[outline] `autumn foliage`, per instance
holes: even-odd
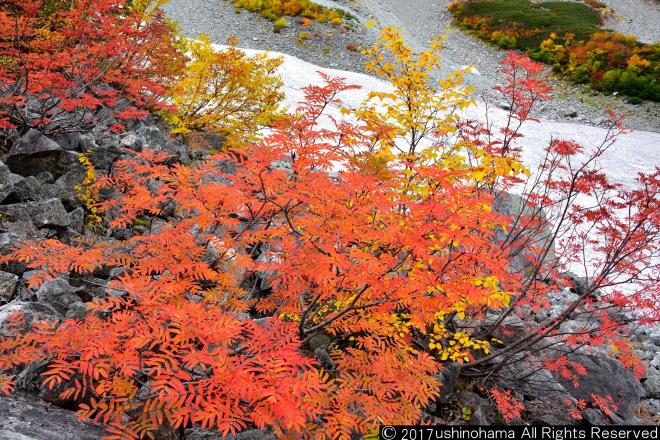
[[[644,99],[660,101],[660,43],[650,44],[640,42],[636,37],[602,29],[599,25],[599,15],[589,7],[573,2],[552,2],[542,7],[526,0],[512,0],[494,1],[469,0],[453,2],[450,8],[460,26],[482,39],[505,49],[517,49],[525,51],[534,59],[548,64],[574,82],[588,85],[597,90],[610,94],[616,92],[628,95],[633,103]]]
[[[310,0],[228,0],[235,4],[237,13],[244,9],[259,14],[265,18],[275,22],[279,20],[284,20],[283,16],[299,16],[313,20],[320,23],[330,22],[334,25],[342,24],[345,13],[341,8],[334,9],[322,6]]]
[[[613,318],[592,299],[598,289],[608,288],[605,298],[619,310],[639,310],[639,322],[657,321],[658,174],[640,175],[638,188],[626,189],[608,182],[596,163],[622,128],[615,124],[604,144],[589,152],[572,140],[554,139],[536,173],[522,165],[520,125],[530,122],[530,108],[548,95],[547,86],[536,77],[541,66],[511,52],[502,64],[507,80],[496,92],[512,103],[506,126],[485,126],[458,117],[470,99],[458,73],[437,83],[440,41],[421,54],[412,53],[397,30],[385,29],[379,42],[365,51],[370,69],[389,80],[393,88],[370,94],[358,109],[343,109],[344,118],[327,114],[328,107],[341,106],[341,96],[358,88],[322,74],[322,84],[305,87],[305,99],[295,111],[274,120],[266,136],[186,165],[147,148],[115,162],[112,174],[89,179],[90,194],[112,194],[96,206],[110,228],[132,228],[136,221],[151,225],[146,232],[118,241],[91,234],[70,244],[51,239],[24,243],[0,263],[18,261],[38,271],[28,282],[33,289],[55,276],[121,268],[108,287],[109,294],[90,302],[85,317],[30,324],[15,315],[8,335],[0,339],[0,391],[10,391],[16,371],[36,361],[45,361],[44,384],[77,403],[78,416],[106,424],[109,438],[145,438],[164,425],[175,429],[195,425],[233,434],[250,426],[268,427],[284,438],[343,438],[374,433],[380,424],[416,424],[440,390],[438,375],[447,361],[460,362],[467,374],[481,378],[508,421],[520,418],[524,410],[507,385],[494,384],[502,364],[555,337],[571,348],[619,343],[623,362],[636,363],[625,343],[625,324]],[[549,307],[548,295],[567,285],[566,268],[575,263],[588,263],[590,283],[557,317],[534,321],[530,316]],[[585,309],[599,316],[599,326],[566,333],[560,324]],[[524,333],[508,339],[507,318],[515,315],[529,323]],[[550,369],[572,371],[562,358],[530,357]],[[522,201],[508,212],[494,208],[519,187]],[[616,286],[634,281],[635,290],[624,295]],[[594,396],[591,406],[607,405],[607,396]],[[586,262],[581,251],[589,249],[593,256]]]
[[[107,0],[78,0],[62,2],[31,0],[7,0],[0,7],[0,129],[19,128],[23,130],[37,128],[47,134],[92,128],[98,119],[98,110],[103,106],[114,107],[122,100],[123,104],[113,112],[119,129],[122,120],[141,118],[147,114],[147,110],[161,107],[166,85],[182,65],[183,57],[173,26],[165,18],[161,10],[152,8],[154,1],[122,2]]]
[[[181,76],[170,88],[167,93],[176,109],[165,114],[165,119],[175,127],[173,134],[186,134],[194,131],[223,135],[229,144],[243,143],[249,141],[262,128],[271,124],[278,111],[278,106],[283,97],[280,90],[282,83],[275,71],[282,64],[282,59],[271,57],[266,54],[249,56],[237,48],[230,46],[223,50],[214,49],[207,36],[203,35],[197,40],[187,42],[191,60],[187,63]]]

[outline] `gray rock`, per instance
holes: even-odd
[[[540,398],[545,401],[564,402],[571,399],[571,395],[567,392],[566,388],[554,378],[551,372],[539,365],[533,364],[525,360],[521,360],[504,367],[501,374],[507,381],[526,396],[533,398]]]
[[[615,412],[624,419],[630,419],[640,403],[640,399],[644,394],[644,390],[639,382],[635,379],[634,375],[619,362],[601,355],[572,353],[568,357],[569,361],[577,362],[586,369],[586,375],[578,377],[578,387],[572,381],[557,374],[554,378],[575,398],[590,403],[595,403],[592,394],[600,396],[610,396],[618,407]]]
[[[121,148],[117,145],[117,141],[113,138],[104,139],[95,139],[100,143],[97,147],[91,150],[90,159],[96,169],[103,171],[109,171],[112,167],[113,163],[120,157],[122,153]]]
[[[16,391],[24,392],[29,394],[49,403],[60,407],[67,408],[72,403],[68,400],[63,399],[59,396],[71,385],[65,381],[55,385],[52,389],[44,384],[44,378],[43,373],[45,373],[49,364],[48,360],[40,360],[32,363],[23,368],[15,378],[16,386]]]
[[[454,362],[446,365],[438,377],[441,383],[440,395],[435,400],[436,404],[445,404],[451,401],[455,396],[454,392],[460,376],[461,368],[460,364]]]
[[[27,286],[31,278],[41,273],[39,270],[27,270],[22,274],[15,296],[16,300],[32,302],[33,301],[37,301],[36,292],[31,288]]]
[[[97,131],[105,131],[109,127],[118,122],[114,115],[114,111],[111,107],[103,106],[96,114],[97,126],[92,130]]]
[[[253,320],[253,322],[263,328],[265,328],[270,325],[271,325],[272,321],[272,317],[266,317],[262,318],[258,318]]]
[[[87,315],[89,311],[86,305],[79,301],[74,303],[69,307],[65,316],[67,318],[83,319]]]
[[[15,184],[22,180],[22,177],[12,173],[6,165],[0,160],[0,204],[13,192]]]
[[[605,415],[599,409],[589,408],[582,411],[581,414],[583,417],[585,422],[590,425],[594,426],[598,426],[605,425],[609,424],[607,419]]]
[[[553,426],[558,425],[571,425],[575,423],[575,421],[570,415],[565,402],[558,403],[556,400],[534,399],[533,400],[525,402],[525,409],[526,417],[535,425],[549,425]]]
[[[48,171],[44,171],[38,174],[39,175],[34,176],[39,183],[42,184],[52,183],[55,179],[55,178],[52,173]]]
[[[647,376],[643,383],[643,386],[646,392],[647,397],[654,398],[660,398],[660,371],[654,367],[650,367],[647,372]]]
[[[41,285],[39,289],[35,292],[39,302],[48,304],[61,314],[65,316],[71,307],[79,307],[78,303],[82,303],[79,293],[85,289],[81,287],[73,287],[64,278],[58,278],[48,281]]]
[[[77,136],[77,141],[78,147],[81,151],[94,150],[98,148],[98,146],[95,138],[92,134],[88,133],[79,133]]]
[[[81,133],[77,132],[72,132],[68,133],[61,133],[54,135],[53,140],[57,142],[60,146],[64,150],[76,152],[80,151],[80,139]]]
[[[68,214],[69,218],[69,228],[70,228],[78,232],[82,231],[84,226],[85,212],[83,208],[79,207],[74,210]]]
[[[48,171],[56,175],[64,174],[70,165],[78,161],[78,154],[63,150],[56,142],[34,129],[30,129],[27,133],[17,140],[12,147],[6,159],[6,164],[12,172],[24,176],[37,175],[44,171]]]
[[[645,399],[642,405],[642,410],[644,411],[652,417],[654,417],[660,423],[660,400],[656,399]]]
[[[472,412],[468,424],[473,425],[488,425],[493,423],[496,418],[496,414],[490,402],[486,399],[472,392],[464,390],[461,390],[458,394],[457,400],[459,405],[462,407],[469,407]]]
[[[540,248],[550,248],[544,258],[544,263],[550,263],[556,259],[554,243],[552,243],[552,229],[548,226],[543,226],[537,231],[529,231],[519,234],[518,240],[521,240],[521,246],[507,246],[510,250],[512,259],[511,269],[516,272],[527,274],[534,270],[534,263],[529,259],[532,257],[538,257],[528,250],[528,244],[531,243]],[[541,209],[527,205],[521,196],[510,193],[502,193],[495,200],[492,207],[494,211],[511,218],[513,223],[520,217],[533,217],[545,223],[546,218],[544,213]],[[499,230],[498,237],[502,241],[507,239],[508,233]],[[539,258],[533,258],[534,261]]]
[[[170,136],[162,131],[158,127],[151,125],[143,125],[135,131],[135,135],[142,140],[142,145],[147,148],[166,153],[168,153],[173,156],[168,162],[174,162],[181,161],[185,162],[189,160],[190,154],[189,149],[183,144],[173,141]]]
[[[120,142],[120,146],[123,148],[127,148],[131,149],[135,151],[142,151],[143,143],[143,139],[139,137],[134,133],[128,133]]]
[[[102,427],[94,425],[88,422],[79,422],[74,412],[58,408],[48,404],[32,396],[18,393],[0,397],[0,439],[12,440],[98,440],[105,434]]]
[[[264,429],[248,429],[234,435],[222,436],[217,431],[209,430],[203,430],[196,427],[194,428],[186,429],[183,437],[187,440],[275,440],[276,438],[274,434],[268,430]]]
[[[649,330],[648,335],[649,339],[652,343],[656,345],[660,345],[660,326],[657,326]]]
[[[0,233],[0,254],[6,254],[16,247],[17,244],[24,240],[39,237],[39,233],[31,222],[23,220],[24,221],[10,222],[2,221],[2,227],[6,232]]]
[[[65,173],[52,183],[44,184],[39,191],[43,198],[56,198],[61,199],[63,204],[69,211],[81,205],[78,195],[80,191],[76,190],[76,186],[81,185],[85,177],[85,171],[80,164],[75,164]]]
[[[21,203],[34,201],[40,199],[40,193],[43,186],[35,176],[28,176],[14,183],[10,191],[5,198],[4,203],[9,204]]]
[[[559,418],[555,415],[557,414],[545,413],[542,414],[534,415],[530,417],[531,422],[532,425],[547,426],[556,426],[558,425],[571,424],[566,422],[564,417]]]
[[[14,313],[19,312],[23,314],[25,325],[28,326],[36,322],[44,320],[53,320],[61,318],[57,311],[48,305],[34,302],[28,302],[14,301],[14,302],[1,306],[0,307],[0,336],[8,336],[10,333],[8,326],[9,317]]]
[[[39,131],[35,129],[30,129],[29,131],[15,142],[9,152],[9,156],[20,154],[31,155],[31,154],[40,153],[51,151],[58,151],[62,149],[55,141],[45,136]]]
[[[51,227],[65,227],[69,225],[71,220],[60,199],[53,199],[55,198],[34,202],[22,203],[0,206],[0,211],[5,217],[11,221],[31,221],[36,228]]]
[[[13,274],[2,271],[0,271],[0,302],[9,302],[13,297],[19,280],[17,276]]]
[[[594,285],[585,277],[579,276],[571,272],[568,272],[564,274],[569,278],[572,283],[570,287],[570,291],[578,295],[582,295],[586,290],[590,289]],[[597,299],[599,295],[599,290],[595,290],[590,296],[592,296]]]
[[[119,267],[110,269],[109,274],[109,282],[107,282],[103,291],[103,296],[108,296],[119,297],[125,294],[125,291],[119,289],[115,289],[116,285],[116,282],[113,283],[111,280],[118,277],[128,271],[128,268],[124,267]]]

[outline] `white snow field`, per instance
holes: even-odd
[[[331,76],[345,78],[347,83],[361,86],[361,90],[354,90],[343,93],[339,97],[347,108],[357,107],[370,91],[391,89],[390,83],[365,74],[319,67],[292,56],[275,52],[268,52],[272,56],[281,56],[284,60],[278,71],[282,78],[286,97],[283,104],[293,110],[304,97],[303,87],[312,84],[323,84],[318,72],[322,72]],[[636,175],[640,172],[650,172],[660,166],[660,133],[641,131],[632,131],[619,137],[615,144],[602,156],[598,162],[612,181],[629,187],[634,185]],[[541,120],[541,122],[529,122],[524,125],[521,131],[524,136],[519,142],[523,147],[523,160],[532,170],[544,154],[544,149],[552,138],[569,139],[580,143],[587,151],[601,144],[607,135],[607,129],[578,124]],[[483,104],[477,103],[462,114],[467,118],[485,122],[485,109]],[[505,123],[506,111],[490,106],[489,110],[489,121],[497,125]],[[328,109],[328,113],[338,117],[338,107]],[[261,53],[256,50],[242,49],[248,54]],[[214,45],[219,51],[226,46]]]

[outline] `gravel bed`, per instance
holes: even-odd
[[[656,0],[599,0],[613,10],[615,16],[606,18],[604,27],[628,35],[636,35],[640,41],[647,43],[656,43],[660,41],[660,1]]]
[[[359,53],[346,49],[347,45],[363,46],[372,43],[377,37],[377,29],[365,29],[362,22],[354,24],[354,30],[343,34],[333,27],[316,23],[309,28],[296,24],[294,19],[288,18],[289,25],[278,34],[273,33],[273,23],[247,10],[236,15],[233,4],[226,0],[171,0],[165,9],[171,17],[179,22],[184,33],[192,38],[206,32],[215,43],[223,43],[231,36],[240,37],[239,47],[283,52],[320,66],[359,72],[364,72],[364,62]],[[475,86],[478,95],[487,94],[500,78],[498,66],[505,53],[463,32],[452,24],[453,17],[446,9],[451,0],[320,0],[326,5],[336,5],[348,10],[363,21],[374,17],[382,26],[400,26],[414,50],[424,50],[433,35],[446,34],[442,70],[444,74],[461,67],[474,66],[477,73],[466,75],[466,82]],[[575,122],[590,125],[605,125],[608,120],[605,108],[611,108],[626,115],[626,126],[636,130],[660,131],[660,105],[648,101],[638,105],[631,105],[620,97],[599,95],[585,86],[577,86],[555,78],[547,68],[547,74],[553,85],[554,99],[540,107],[534,116],[549,120]],[[301,31],[319,34],[305,41],[296,41]],[[606,0],[624,3],[628,0]]]
[[[273,23],[257,14],[247,11],[236,13],[232,3],[225,0],[171,0],[165,5],[164,9],[170,17],[179,22],[181,29],[186,36],[196,38],[201,33],[207,34],[214,43],[224,44],[230,36],[240,38],[239,47],[262,50],[269,50],[285,53],[323,67],[364,72],[364,63],[359,53],[346,49],[347,44],[363,45],[366,41],[364,33],[360,32],[341,33],[339,29],[327,24],[314,23],[310,28],[295,23],[295,18],[287,17],[288,25],[278,33],[273,33]],[[302,31],[310,34],[310,40],[299,40]],[[315,31],[319,36],[312,36]]]

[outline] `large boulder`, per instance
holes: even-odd
[[[552,373],[537,363],[522,361],[511,363],[503,368],[501,374],[506,380],[528,399],[540,398],[544,400],[564,403],[567,400],[571,400],[571,396],[567,389],[560,383],[555,378]]]
[[[439,396],[435,399],[435,403],[439,405],[447,404],[455,398],[455,389],[458,383],[461,371],[461,365],[456,362],[452,362],[445,365],[442,371],[437,376],[441,384],[440,392]]]
[[[11,273],[0,271],[0,303],[12,301],[11,300],[13,297],[19,280],[17,276]]]
[[[518,238],[524,242],[524,246],[518,248],[509,246],[512,256],[511,269],[519,273],[528,274],[534,267],[533,260],[538,258],[533,252],[528,249],[528,244],[533,243],[535,247],[543,248],[547,247],[550,248],[543,261],[546,263],[550,263],[556,259],[554,243],[552,241],[552,230],[549,225],[543,225],[538,231],[529,231],[520,235]],[[519,222],[519,218],[523,217],[533,218],[545,223],[546,219],[545,214],[541,208],[534,207],[526,204],[524,199],[520,195],[504,192],[494,199],[492,210],[512,219],[512,222]],[[498,235],[498,239],[505,240],[508,234],[506,231],[499,231]]]
[[[590,403],[595,403],[594,395],[602,397],[610,396],[617,407],[614,412],[625,420],[631,419],[640,403],[640,399],[644,396],[644,390],[631,371],[625,368],[620,362],[600,354],[588,354],[574,353],[567,356],[569,361],[578,363],[585,368],[587,374],[578,377],[577,383],[556,373],[555,378],[574,398]]]
[[[61,200],[64,206],[68,210],[72,210],[81,205],[79,197],[79,192],[76,188],[83,183],[85,176],[85,171],[80,164],[75,164],[69,170],[52,183],[41,184],[40,193],[44,199],[56,198]]]
[[[22,177],[12,173],[6,165],[0,160],[0,204],[13,192],[15,184],[22,180]]]
[[[49,305],[33,302],[15,301],[0,307],[0,336],[7,336],[12,333],[9,327],[10,317],[16,313],[21,313],[23,317],[24,323],[27,326],[37,322],[45,320],[50,321],[61,318],[61,315]]]
[[[51,227],[62,228],[67,226],[71,223],[71,219],[60,199],[53,198],[34,202],[20,203],[0,206],[0,213],[8,220],[12,222],[17,221],[31,221],[36,228]]]
[[[647,376],[643,383],[643,386],[646,392],[647,397],[656,399],[660,398],[660,370],[652,366],[647,370]]]
[[[64,278],[57,278],[43,283],[36,292],[37,299],[40,303],[44,303],[49,305],[59,313],[65,316],[72,307],[78,308],[82,301],[80,295],[84,289],[83,287],[73,287]]]
[[[11,222],[3,221],[0,225],[0,255],[6,255],[13,251],[22,241],[32,239],[37,239],[41,237],[38,231],[31,222],[27,221]],[[24,273],[26,269],[25,264],[17,261],[4,264],[2,270],[12,273],[16,275],[20,275]]]
[[[113,163],[121,156],[122,151],[118,144],[117,135],[110,135],[106,133],[85,133],[79,135],[80,149],[89,154],[91,161],[96,169],[105,172],[109,171]]]
[[[170,137],[168,133],[153,125],[148,125],[144,124],[133,132],[135,136],[134,144],[137,145],[139,141],[140,148],[146,148],[169,154],[172,156],[170,160],[171,163],[178,162],[187,162],[190,158],[190,150],[183,144],[175,141]],[[137,149],[134,145],[131,149]]]
[[[58,176],[64,174],[71,165],[78,162],[78,154],[66,151],[60,147],[60,145],[37,130],[31,129],[15,142],[9,152],[6,159],[6,164],[11,171],[22,176],[36,176],[44,171],[48,171]]]
[[[48,404],[32,396],[19,393],[0,397],[0,439],[10,440],[97,440],[103,437],[104,431],[102,427],[86,422],[79,422],[74,412],[58,408]]]
[[[581,414],[585,423],[592,426],[600,426],[609,424],[607,418],[603,412],[597,409],[593,408],[587,408],[581,412]]]
[[[271,432],[265,429],[247,429],[236,434],[224,436],[213,430],[204,430],[197,428],[191,428],[185,430],[184,438],[187,440],[275,440],[276,436]]]
[[[467,424],[474,425],[488,425],[493,424],[496,420],[496,413],[490,401],[473,392],[465,390],[461,390],[458,394],[457,400],[460,408],[470,408],[470,418]]]
[[[12,185],[11,190],[4,199],[3,204],[13,204],[36,201],[42,198],[40,193],[42,188],[42,183],[34,176],[28,176],[17,181]]]

